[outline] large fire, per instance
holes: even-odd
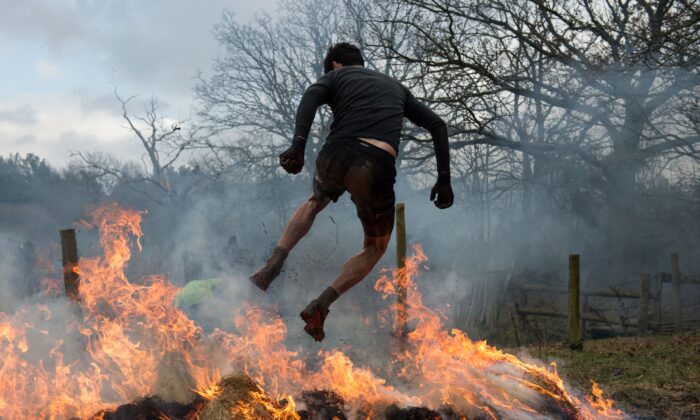
[[[153,276],[132,284],[124,274],[134,245],[140,249],[142,213],[109,205],[91,212],[84,225],[98,228],[104,256],[81,259],[77,269],[80,276],[80,301],[73,304],[57,300],[43,305],[23,307],[12,314],[0,313],[0,419],[39,418],[50,419],[99,418],[105,411],[145,395],[158,394],[164,399],[185,401],[197,395],[205,401],[215,400],[222,395],[222,372],[240,372],[256,382],[244,400],[230,408],[231,418],[260,418],[256,411],[260,407],[280,419],[296,419],[294,398],[306,391],[327,390],[342,398],[350,418],[381,418],[388,405],[421,406],[436,410],[448,408],[462,418],[543,418],[555,407],[560,415],[581,419],[625,417],[594,383],[591,395],[581,399],[571,394],[554,367],[527,362],[479,341],[472,341],[460,330],[447,331],[438,313],[426,307],[413,279],[427,258],[420,247],[416,247],[405,268],[382,276],[374,287],[385,296],[395,295],[399,281],[408,288],[408,323],[413,327],[406,337],[407,343],[394,357],[394,374],[386,380],[367,368],[356,367],[346,354],[336,349],[325,350],[314,356],[322,361],[312,369],[305,353],[289,350],[284,343],[287,331],[284,321],[275,311],[248,302],[232,314],[234,331],[215,330],[207,334],[173,304],[178,290],[162,276]]]

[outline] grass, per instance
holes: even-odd
[[[561,344],[547,347],[546,353],[549,361],[556,361],[562,376],[570,383],[580,389],[590,390],[592,380],[598,383],[603,390],[605,396],[614,400],[617,406],[629,413],[640,416],[653,416],[660,419],[700,419],[700,331],[663,336],[637,337],[622,337],[584,342],[583,351],[573,351]],[[537,349],[529,348],[531,354],[537,354]]]

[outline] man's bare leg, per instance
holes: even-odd
[[[333,289],[340,295],[353,287],[367,276],[384,254],[387,248],[392,233],[388,233],[387,235],[379,237],[371,237],[365,236],[364,241],[363,248],[361,252],[351,257],[342,265],[340,273],[332,285]]]
[[[309,231],[315,219],[316,215],[322,211],[331,201],[327,198],[319,198],[312,195],[296,209],[294,213],[289,220],[278,241],[277,246],[289,252]]]
[[[316,215],[327,206],[330,200],[326,198],[317,198],[312,195],[309,199],[302,203],[295,211],[288,222],[279,239],[273,253],[264,266],[257,270],[250,278],[251,282],[264,291],[268,288],[272,281],[279,275],[286,257],[293,247],[307,234],[314,222]]]
[[[362,251],[348,259],[343,265],[340,273],[331,286],[325,290],[318,298],[313,300],[300,314],[301,318],[306,322],[305,331],[317,341],[322,341],[325,336],[323,329],[323,324],[329,311],[329,306],[342,294],[353,287],[368,275],[385,252],[392,233],[379,237],[365,237]]]

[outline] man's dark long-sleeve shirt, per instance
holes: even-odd
[[[396,80],[379,72],[362,67],[347,66],[323,76],[306,90],[299,105],[296,116],[295,141],[306,141],[318,106],[325,104],[330,105],[333,113],[333,120],[328,138],[371,138],[389,143],[397,152],[404,116],[418,126],[426,129],[431,133],[434,145],[439,175],[449,174],[449,153],[446,123],[436,114],[414,97],[409,90]]]

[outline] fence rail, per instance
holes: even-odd
[[[640,298],[640,291],[610,287],[611,288],[581,289],[579,294],[582,296],[593,296],[619,298]],[[554,287],[530,284],[522,285],[520,289],[525,292],[544,294],[568,294],[568,288]]]
[[[581,348],[587,322],[593,322],[620,326],[624,329],[636,328],[639,335],[647,334],[650,330],[655,332],[682,331],[684,324],[682,317],[682,285],[700,284],[700,274],[684,274],[680,272],[678,254],[671,254],[671,272],[657,272],[653,279],[649,273],[640,274],[639,290],[624,289],[611,286],[607,288],[580,288],[580,257],[576,255],[569,255],[569,276],[567,288],[532,284],[521,285],[518,289],[520,298],[516,305],[516,311],[520,317],[537,316],[564,318],[568,319],[568,342],[570,347],[576,349]],[[637,320],[631,320],[625,317],[609,317],[596,313],[582,313],[580,298],[584,296],[584,307],[589,297],[625,299],[638,299],[639,316]],[[568,295],[567,312],[527,306],[527,294],[543,294]],[[663,283],[672,283],[671,304],[672,322],[663,322],[662,317]],[[689,320],[685,323],[689,326],[697,324],[699,320]]]

